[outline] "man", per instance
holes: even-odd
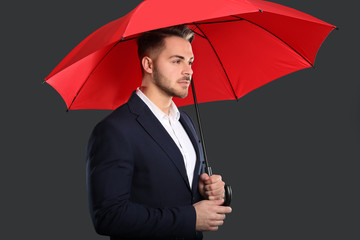
[[[99,234],[109,235],[112,240],[127,239],[202,239],[202,231],[215,231],[223,223],[226,213],[231,213],[231,208],[222,206],[224,193],[224,183],[219,175],[202,174],[201,149],[192,121],[185,113],[179,112],[172,100],[173,97],[186,97],[193,71],[191,67],[194,60],[191,44],[194,33],[184,26],[178,26],[145,33],[138,38],[138,52],[143,74],[142,85],[132,95],[127,103],[121,106],[96,126],[89,140],[87,159],[87,179],[90,213],[96,230]]]

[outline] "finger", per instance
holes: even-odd
[[[208,200],[214,201],[212,200],[220,200],[225,198],[224,194],[216,196],[210,196],[209,195]]]
[[[200,175],[200,180],[204,181],[204,182],[208,180],[210,178],[208,174],[206,173],[204,173]]]
[[[212,175],[211,177],[210,175],[206,182],[206,184],[210,184],[215,183],[219,181],[221,181],[221,179],[222,179],[220,175]]]
[[[218,226],[214,227],[210,227],[209,226],[208,231],[217,231],[218,230]]]
[[[213,191],[205,191],[205,194],[210,197],[210,196],[219,197],[221,198],[225,196],[225,190],[224,188],[220,188],[220,189]]]
[[[225,199],[220,199],[216,200],[208,201],[210,204],[220,206],[223,204],[224,200]]]
[[[227,206],[218,206],[216,210],[217,210],[216,212],[220,214],[224,214],[233,212],[232,211],[232,208]],[[219,200],[214,200],[217,201]]]
[[[225,183],[226,182],[220,181],[215,183],[209,184],[204,183],[206,184],[205,186],[205,190],[210,191],[220,189],[224,189]]]
[[[207,198],[207,199],[212,201],[215,200],[220,200],[225,198],[225,194],[224,193],[214,194],[209,194],[205,193],[205,195]]]
[[[204,186],[204,188],[203,188],[206,193],[210,195],[218,195],[224,192],[225,192],[225,190],[224,186],[220,186],[215,188],[215,187],[211,189],[209,189]]]
[[[210,184],[215,183],[222,180],[222,177],[219,175],[213,175],[209,177],[205,182],[205,184]]]
[[[210,227],[215,227],[222,226],[224,222],[225,221],[220,220],[218,221],[211,221],[209,224]]]
[[[211,219],[210,217],[210,220],[215,221],[223,221],[226,217],[226,215],[224,214],[218,214],[220,213],[213,215]]]

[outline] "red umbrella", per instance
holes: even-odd
[[[186,0],[178,1],[156,0],[146,0],[125,16],[107,24],[90,35],[71,51],[50,74],[45,80],[49,84],[55,88],[64,99],[68,109],[114,109],[127,101],[132,91],[141,84],[141,72],[137,55],[136,36],[142,32],[174,25],[184,24],[190,27],[197,35],[193,43],[193,50],[196,60],[193,68],[198,102],[203,102],[233,99],[238,99],[253,90],[269,82],[292,72],[313,66],[316,54],[327,35],[336,27],[309,15],[281,5],[259,0]],[[184,99],[174,99],[178,106],[193,104],[192,96]]]
[[[126,102],[134,89],[141,85],[141,71],[137,53],[136,37],[143,32],[165,27],[183,24],[191,28],[197,35],[192,44],[193,50],[196,60],[193,68],[198,102],[203,102],[233,99],[238,99],[253,90],[267,83],[292,72],[313,66],[318,49],[326,37],[336,27],[309,15],[281,5],[259,0],[185,0],[179,1],[157,0],[146,0],[132,11],[123,17],[107,24],[90,35],[68,54],[45,80],[54,87],[64,99],[68,109],[114,109]],[[196,98],[194,93],[194,98],[174,99],[178,106],[192,104]],[[230,205],[231,195],[231,187],[226,186],[226,205]],[[203,146],[207,171],[211,176],[211,169],[207,162],[205,146]],[[200,135],[204,144],[200,122],[198,114]]]

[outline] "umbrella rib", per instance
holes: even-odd
[[[125,39],[123,36],[122,39],[119,41],[123,42],[131,40],[138,38],[139,37],[133,37]]]
[[[189,27],[189,29],[191,25],[191,29],[194,33],[195,34],[198,36],[202,37],[202,38],[206,39],[206,36],[203,35],[196,31],[195,30],[197,27],[198,26],[194,23],[186,23],[188,24],[184,24],[182,25]]]
[[[231,83],[231,82],[228,75],[222,62],[217,52],[212,44],[210,40],[198,25],[199,24],[195,23],[194,24],[201,32],[204,36],[206,40],[207,40],[214,52],[222,68],[229,83],[233,93],[236,100],[238,100],[238,98],[232,84]]]
[[[196,35],[201,37],[205,39],[206,39],[206,37],[194,31],[193,31]]]
[[[222,23],[233,22],[242,21],[245,19],[240,19],[236,18],[238,19],[220,21],[206,22],[199,23],[201,22],[192,23],[182,24],[186,26],[186,25],[190,26],[191,25],[195,25],[201,32],[201,29],[197,26],[200,25],[204,25],[211,24]],[[207,39],[207,37],[197,32],[192,29],[196,35],[197,35],[203,38]],[[232,14],[231,17],[234,17]]]
[[[110,48],[107,52],[96,65],[86,79],[82,85],[73,99],[67,110],[67,111],[70,110],[70,109],[80,92],[81,91],[88,80],[93,73],[104,59],[110,52],[118,43],[122,42],[122,40],[119,41]]]
[[[231,15],[232,17],[236,17],[238,19],[228,20],[219,21],[207,22],[200,22],[202,23],[198,22],[195,24],[199,25],[204,25],[209,24],[222,23],[235,22],[244,20],[246,19],[239,18],[235,16]]]
[[[239,16],[233,16],[233,17],[244,20],[262,29],[266,31],[278,39],[286,45],[291,49],[297,54],[300,56],[314,68],[314,66],[306,57],[301,54],[287,43],[282,39],[267,29],[253,22],[243,18],[237,17]]]

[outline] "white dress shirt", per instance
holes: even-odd
[[[190,187],[192,187],[193,176],[195,167],[196,159],[196,153],[191,141],[185,130],[179,120],[180,118],[180,113],[174,102],[171,102],[170,110],[169,115],[166,114],[158,108],[155,104],[151,102],[141,90],[138,87],[136,93],[150,109],[166,130],[173,140],[179,149],[183,157],[184,162],[189,182]]]

